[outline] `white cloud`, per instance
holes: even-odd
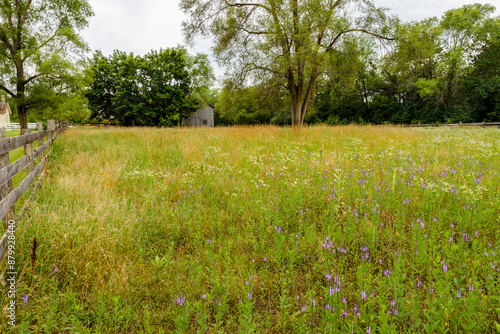
[[[90,22],[90,26],[82,32],[83,36],[93,50],[100,49],[105,55],[111,54],[114,49],[143,55],[153,49],[157,50],[161,48],[174,47],[180,44],[184,44],[181,29],[181,22],[185,17],[178,7],[178,2],[170,0],[88,0],[94,10],[95,15]]]

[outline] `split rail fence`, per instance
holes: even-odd
[[[7,138],[5,129],[0,129],[0,220],[9,220],[15,218],[15,204],[42,171],[47,160],[47,155],[45,152],[52,144],[57,136],[67,128],[67,121],[61,122],[56,122],[52,119],[48,123],[47,130],[43,131],[43,126],[41,122],[37,123],[37,132],[31,133],[32,129],[27,129],[19,136]],[[24,156],[10,164],[9,152],[19,148],[24,146]],[[0,241],[0,263],[7,249],[8,232],[7,228]],[[12,178],[25,169],[27,175],[15,189],[12,188]],[[38,148],[34,150],[34,142],[38,141]],[[35,158],[39,158],[39,163],[35,165]]]
[[[480,123],[463,123],[443,124],[413,124],[401,125],[404,127],[490,127],[488,126],[500,127],[500,122],[484,122]],[[395,125],[398,126],[400,125]]]

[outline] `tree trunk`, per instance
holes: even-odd
[[[301,105],[301,101],[293,98],[291,100],[292,124],[292,127],[300,127],[302,126],[301,117],[302,110]]]
[[[289,69],[288,80],[288,86],[287,88],[289,92],[290,96],[291,105],[292,121],[292,127],[302,127],[302,87],[296,84],[294,75],[291,69]]]
[[[25,86],[26,86],[24,78],[24,68],[22,63],[20,59],[16,61],[17,81],[16,89],[17,89],[16,95],[17,103],[17,109],[18,117],[21,129],[21,130],[28,129],[27,122],[27,114],[25,102],[24,100],[25,96]]]
[[[304,87],[305,85],[303,78],[302,64],[298,65],[299,70],[297,74],[298,79],[298,83],[295,83],[295,77],[291,67],[288,71],[288,83],[287,90],[289,91],[291,103],[292,121],[292,127],[302,127],[304,120],[312,95],[315,83],[318,76],[318,71],[316,67],[313,67],[307,87]]]
[[[25,129],[28,129],[27,123],[27,119],[26,108],[24,104],[24,102],[20,102],[17,106],[17,110],[19,122],[20,123],[21,131]]]

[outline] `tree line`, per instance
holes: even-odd
[[[372,0],[250,0],[242,2],[235,0],[180,0],[180,7],[187,16],[183,29],[186,42],[192,44],[197,36],[210,36],[214,39],[213,55],[226,72],[222,85],[215,90],[213,71],[206,55],[191,56],[181,47],[152,51],[142,57],[117,50],[108,57],[97,51],[90,57],[85,56],[90,51],[78,33],[88,22],[93,13],[87,0],[57,1],[6,0],[0,6],[0,89],[9,96],[8,100],[17,112],[12,118],[26,127],[28,121],[56,118],[77,122],[110,121],[125,125],[174,126],[204,103],[215,104],[217,125],[265,123],[300,126],[305,123],[360,124],[500,121],[500,19],[494,16],[495,8],[487,4],[468,5],[447,11],[442,17],[404,23],[386,10],[375,6]]]
[[[500,121],[500,19],[492,16],[495,10],[492,5],[474,4],[447,11],[441,18],[431,18],[416,22],[404,23],[396,21],[392,31],[393,39],[380,41],[365,33],[360,33],[345,41],[341,49],[332,56],[315,88],[308,111],[304,118],[306,123],[349,124],[382,124],[386,123],[399,124],[421,123],[484,122]],[[289,124],[293,122],[288,111],[291,97],[284,89],[270,93],[271,86],[265,81],[254,80],[251,86],[237,86],[234,79],[227,81],[221,92],[216,107],[223,124],[247,124],[262,123]]]

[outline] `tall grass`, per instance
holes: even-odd
[[[17,235],[19,283],[19,327],[10,330],[5,319],[1,326],[12,331],[92,333],[249,332],[487,332],[496,330],[500,314],[499,264],[500,206],[500,132],[496,129],[417,129],[347,126],[343,127],[308,127],[301,131],[275,127],[244,127],[205,129],[131,129],[69,130],[56,142],[49,172],[28,217],[19,224]],[[30,247],[35,236],[39,245],[35,265],[31,266]]]

